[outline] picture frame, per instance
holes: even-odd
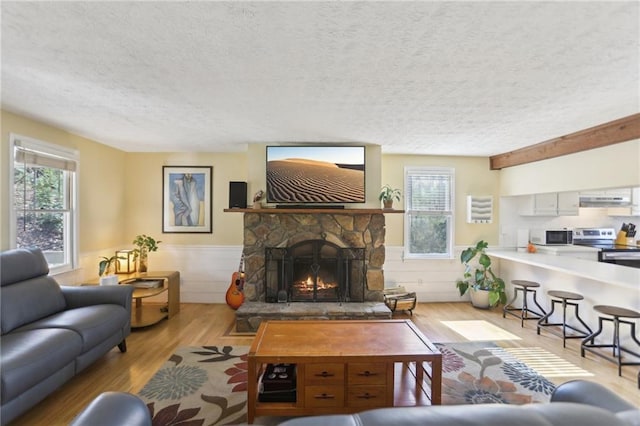
[[[212,233],[212,166],[163,166],[162,227],[162,233]]]

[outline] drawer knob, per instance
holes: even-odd
[[[375,395],[372,395],[367,392],[367,393],[362,394],[357,396],[359,399],[372,399],[376,397]]]
[[[336,397],[333,395],[327,394],[325,393],[321,393],[323,394],[313,396],[317,399],[333,399]]]
[[[322,371],[321,373],[317,374],[316,375],[316,376],[321,377],[332,377],[335,375],[326,371]]]
[[[378,375],[375,373],[373,373],[367,370],[361,373],[358,373],[359,377],[360,376],[368,377]]]

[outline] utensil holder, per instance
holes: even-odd
[[[622,231],[619,231],[616,238],[615,243],[616,244],[626,245],[627,243],[627,237],[626,232]]]

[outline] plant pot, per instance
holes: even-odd
[[[383,203],[384,209],[393,209],[393,200],[384,200]]]
[[[144,247],[143,246],[140,250],[138,258],[138,271],[141,272],[147,272],[148,266],[148,249]]]
[[[491,307],[489,301],[489,290],[477,290],[473,288],[469,288],[469,291],[472,305],[477,308],[482,309],[488,309]]]
[[[105,275],[101,277],[100,278],[100,284],[101,286],[112,285],[118,285],[118,276],[116,275]]]

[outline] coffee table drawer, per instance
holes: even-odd
[[[305,407],[344,407],[344,386],[321,386],[305,386]]]
[[[338,384],[342,385],[344,382],[344,364],[340,363],[311,363],[305,365],[305,384]]]
[[[383,385],[378,386],[353,386],[348,388],[347,402],[347,406],[352,407],[381,407],[386,405],[386,394],[387,388]]]
[[[348,366],[348,376],[347,380],[349,385],[386,385],[386,363],[350,363]]]

